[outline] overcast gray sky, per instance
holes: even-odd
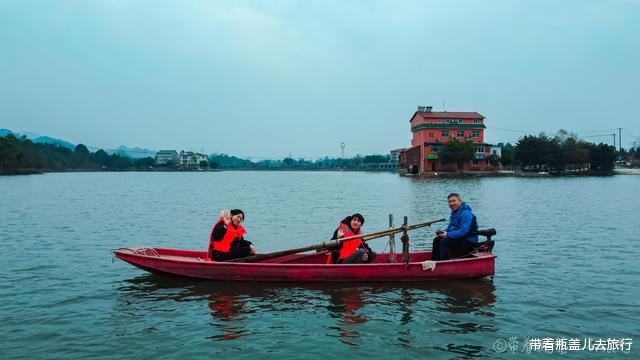
[[[477,111],[486,117],[488,142],[515,141],[526,132],[554,132],[562,127],[585,136],[613,133],[611,129],[622,127],[625,148],[640,134],[640,124],[635,114],[640,92],[640,1],[163,1],[1,1],[0,6],[0,127],[58,137],[76,143],[105,147],[124,145],[160,149],[186,149],[258,157],[296,157],[339,156],[341,141],[346,142],[346,155],[378,153],[410,145],[409,120],[418,105],[433,105],[436,110]],[[590,140],[613,141],[610,136],[586,138]]]

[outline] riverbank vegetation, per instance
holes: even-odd
[[[554,136],[549,136],[543,133],[537,135],[527,135],[521,138],[515,145],[508,143],[501,143],[497,144],[501,149],[501,156],[493,154],[486,158],[493,167],[501,163],[502,169],[526,172],[547,172],[558,175],[591,174],[611,174],[616,163],[627,166],[636,167],[640,166],[640,142],[634,142],[634,146],[629,150],[618,151],[612,146],[602,143],[597,144],[580,140],[577,135],[561,130]],[[474,160],[478,145],[470,141],[459,141],[454,138],[447,142],[442,144],[439,154],[444,163],[456,163],[458,169],[462,169],[464,163]]]
[[[603,143],[597,144],[579,140],[577,136],[561,129],[555,136],[548,136],[544,134],[523,136],[516,144],[498,144],[501,148],[501,156],[491,155],[487,160],[494,166],[501,164],[503,169],[528,172],[548,172],[554,174],[611,174],[616,161],[640,168],[640,143],[635,143],[631,149],[619,152],[612,146]],[[177,163],[172,161],[157,166],[151,157],[135,159],[101,150],[90,152],[85,145],[79,144],[73,149],[52,144],[36,143],[23,136],[19,138],[11,134],[0,138],[0,173],[5,174],[34,173],[52,171],[125,171],[129,170],[148,171],[170,171],[181,170]],[[389,155],[370,155],[347,158],[331,158],[327,157],[315,160],[287,158],[283,159],[244,159],[230,155],[217,153],[209,155],[208,161],[203,161],[191,170],[231,169],[258,170],[394,170],[398,167],[392,163]],[[462,164],[473,159],[475,155],[477,144],[453,140],[442,145],[441,158],[446,162],[459,164],[458,168],[462,168]]]
[[[351,158],[326,158],[314,160],[286,158],[279,160],[263,159],[254,161],[225,154],[213,154],[208,157],[208,161],[201,161],[198,166],[182,169],[176,162],[172,161],[159,165],[155,164],[154,158],[148,157],[134,160],[128,157],[116,154],[109,154],[102,149],[91,153],[84,144],[79,144],[73,149],[52,144],[36,143],[25,137],[18,138],[11,134],[0,138],[0,174],[19,174],[58,171],[126,171],[130,170],[145,171],[211,170],[216,169],[273,170],[359,170],[372,169],[375,164],[390,164],[390,157],[386,155],[376,155],[358,156]]]
[[[68,171],[125,170],[148,167],[154,163],[152,158],[139,159],[134,161],[129,158],[115,154],[108,155],[103,149],[91,153],[84,144],[79,144],[72,150],[66,147],[43,143],[35,143],[25,137],[17,138],[11,134],[0,138],[0,173],[27,173],[53,171]]]
[[[503,166],[515,168],[525,171],[544,171],[556,174],[577,174],[581,173],[594,174],[608,174],[612,173],[618,153],[614,147],[603,143],[597,144],[578,139],[577,135],[561,130],[553,137],[542,133],[538,135],[527,135],[520,139],[515,146],[508,144],[502,146],[502,156],[500,160]]]

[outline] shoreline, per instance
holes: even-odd
[[[489,172],[468,171],[464,172],[428,172],[421,174],[399,174],[404,177],[427,178],[469,178],[492,177],[511,177],[534,178],[547,178],[570,177],[596,177],[620,175],[629,175],[615,172],[608,173],[598,172],[566,173],[562,174],[554,174],[546,172],[523,172],[509,171]]]
[[[300,172],[304,171],[311,172],[325,171],[330,172],[353,172],[376,173],[390,173],[397,174],[402,177],[423,178],[468,178],[491,177],[516,177],[533,178],[566,177],[605,176],[628,175],[640,175],[640,169],[615,169],[610,173],[592,172],[557,174],[551,174],[547,172],[523,172],[515,171],[483,172],[474,171],[460,172],[428,172],[421,174],[408,174],[400,172],[396,170],[371,170],[349,169],[265,169],[243,168],[231,168],[227,169],[189,170],[154,169],[148,170],[137,169],[123,170],[87,169],[58,170],[38,169],[21,169],[13,171],[1,171],[0,176],[35,175],[41,175],[49,173],[76,173],[99,172],[143,172],[147,173],[160,172],[165,173],[169,172],[184,173],[203,173],[233,171],[255,171],[260,172],[264,171],[279,172]]]
[[[640,175],[640,169],[638,168],[617,168],[615,169],[614,170],[614,174],[617,175]]]

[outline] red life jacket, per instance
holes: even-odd
[[[361,238],[356,238],[351,240],[348,240],[342,243],[342,246],[339,251],[339,260],[345,259],[356,251],[360,247],[364,244]],[[344,238],[345,238],[360,234],[360,229],[358,229],[357,233],[353,231],[350,227],[345,224],[341,223],[340,227],[344,233]]]
[[[220,252],[225,253],[229,252],[232,243],[236,238],[239,239],[246,233],[245,229],[240,225],[236,228],[232,225],[227,225],[225,233],[222,240],[218,241],[214,241],[211,236],[215,227],[220,223],[225,220],[221,217],[214,225],[211,230],[209,243],[207,253],[205,257],[205,261],[212,261],[210,254],[213,249]]]

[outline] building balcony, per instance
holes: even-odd
[[[419,130],[428,129],[448,129],[452,130],[465,129],[469,130],[472,129],[484,129],[487,127],[483,124],[450,124],[428,123],[423,123],[423,124],[412,126],[411,131],[414,132]]]

